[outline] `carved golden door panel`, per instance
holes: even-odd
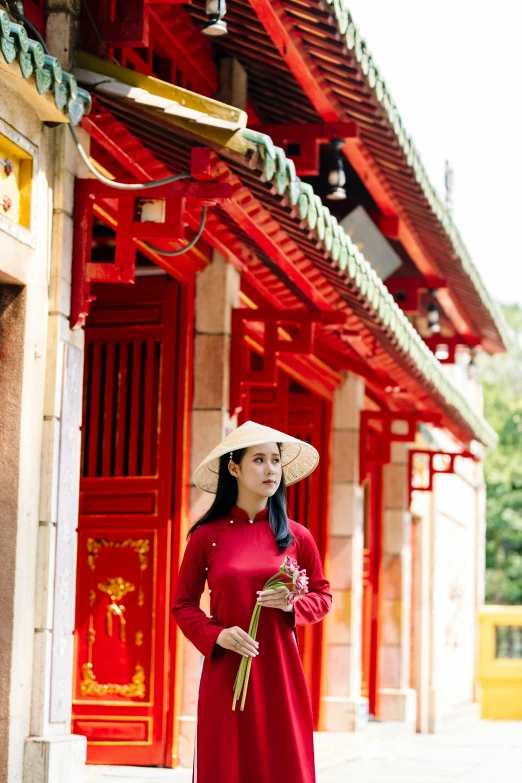
[[[75,647],[75,685],[73,711],[73,731],[88,737],[88,760],[92,763],[161,765],[165,763],[168,698],[168,669],[169,593],[176,406],[183,407],[176,398],[177,348],[180,284],[164,278],[138,278],[134,286],[100,286],[86,329],[81,489],[78,552],[78,572]]]

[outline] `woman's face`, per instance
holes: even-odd
[[[274,495],[281,481],[282,473],[281,456],[276,442],[249,447],[246,451],[239,466],[230,461],[229,466],[230,472],[238,479],[239,488],[267,498]]]

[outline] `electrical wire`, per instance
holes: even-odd
[[[192,239],[184,246],[176,250],[168,251],[158,248],[146,242],[144,243],[147,248],[165,257],[173,257],[181,255],[194,247],[201,237],[205,226],[207,214],[207,207],[203,205],[200,224],[196,233]]]
[[[69,123],[69,128],[78,152],[83,161],[91,173],[104,184],[117,190],[128,191],[141,191],[168,184],[184,179],[191,178],[189,171],[145,183],[123,183],[112,180],[104,176],[95,168],[80,142],[73,125]],[[194,247],[201,237],[205,226],[207,214],[207,209],[205,205],[202,209],[200,225],[193,238],[183,247],[172,251],[164,251],[148,243],[144,243],[150,250],[167,257],[173,257],[181,255]],[[46,54],[50,54],[47,45],[37,29],[26,17],[10,9],[9,13],[31,30],[43,47]],[[96,30],[99,34],[89,9],[87,8],[88,14]]]
[[[145,183],[122,183],[111,180],[103,175],[94,167],[79,140],[73,126],[69,123],[69,127],[78,151],[84,162],[93,175],[103,183],[118,190],[136,192],[171,183],[182,179],[191,178],[190,173],[185,172],[161,179]],[[207,214],[207,206],[202,207],[201,221],[197,231],[193,238],[184,247],[171,251],[165,251],[148,243],[144,243],[147,248],[161,255],[168,257],[173,257],[181,255],[194,247],[199,240],[203,232],[205,226]]]
[[[38,40],[44,49],[44,51],[48,56],[50,53],[46,44],[43,38],[36,27],[25,17],[17,12],[13,10],[9,10],[9,14],[19,21],[23,23],[32,33]]]
[[[191,178],[190,173],[185,172],[158,180],[145,183],[122,183],[111,180],[103,175],[94,167],[79,140],[73,126],[69,123],[69,127],[78,151],[88,168],[98,180],[107,185],[118,190],[127,191],[141,191],[183,179]],[[207,211],[207,207],[203,206],[201,216],[201,221],[197,231],[193,238],[184,247],[171,251],[166,251],[156,247],[148,243],[144,243],[147,248],[157,253],[166,257],[173,257],[181,255],[194,247],[199,240],[203,232],[206,223]]]
[[[145,183],[119,183],[104,176],[94,167],[80,142],[73,126],[69,122],[69,128],[78,152],[91,173],[99,180],[108,186],[118,190],[137,191],[144,190],[171,183],[182,179],[186,179],[191,177],[190,173],[185,172]],[[10,14],[27,26],[38,39],[43,47],[46,54],[50,54],[44,40],[34,25],[24,16],[14,11],[10,11]]]
[[[115,65],[121,65],[115,57],[110,55],[109,49],[107,45],[102,37],[98,27],[91,12],[89,4],[84,0],[82,4],[84,9],[87,14],[93,30],[97,38],[99,43],[104,51],[107,57],[107,59],[112,61]]]
[[[80,142],[73,126],[69,123],[69,128],[80,156],[92,174],[100,181],[108,186],[118,190],[133,191],[139,191],[165,185],[183,179],[191,178],[190,172],[184,172],[160,179],[144,183],[123,183],[112,180],[104,176],[95,168]]]

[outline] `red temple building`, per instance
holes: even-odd
[[[313,532],[332,586],[334,607],[324,623],[298,630],[317,732],[363,732],[370,716],[427,732],[477,713],[476,613],[483,601],[484,511],[483,455],[497,437],[482,415],[480,386],[474,372],[477,351],[504,352],[507,331],[444,204],[433,188],[384,80],[343,1],[238,0],[185,4],[148,0],[64,2],[63,6],[25,2],[25,14],[43,36],[51,54],[39,68],[34,53],[37,41],[29,29],[33,74],[23,75],[24,54],[17,22],[5,12],[0,43],[0,159],[14,158],[16,180],[0,168],[0,184],[12,189],[17,221],[0,209],[0,332],[7,344],[0,359],[0,386],[6,395],[0,465],[7,465],[2,531],[6,536],[4,634],[5,661],[15,661],[0,696],[7,706],[17,686],[24,702],[2,739],[9,751],[10,781],[77,781],[86,756],[91,765],[191,766],[195,733],[198,653],[177,630],[169,610],[188,529],[210,500],[190,483],[193,469],[211,448],[236,426],[251,418],[311,442],[322,454],[319,469],[289,492],[290,515]],[[81,160],[66,125],[73,125],[92,169]],[[39,90],[38,69],[50,75],[47,91]],[[49,746],[49,767],[41,767],[41,745]],[[55,56],[65,75],[60,83],[51,67]],[[67,85],[66,103],[56,102],[60,84]],[[116,189],[111,182],[143,187]]]

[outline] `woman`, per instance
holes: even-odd
[[[316,467],[320,456],[311,445],[273,429],[248,421],[225,438],[196,469],[193,482],[204,491],[217,494],[210,510],[189,530],[189,540],[178,577],[173,612],[180,629],[204,657],[199,694],[193,783],[273,783],[286,780],[296,783],[315,783],[312,706],[295,637],[295,627],[320,621],[331,608],[331,595],[314,539],[304,526],[286,517],[286,487],[309,475]],[[309,578],[309,592],[292,604],[287,587],[263,591],[266,581],[279,571],[286,555],[296,559]],[[241,657],[253,657],[244,711],[232,708],[234,685]],[[262,607],[256,641],[247,634],[256,599]],[[206,579],[210,590],[210,617],[198,607]]]

